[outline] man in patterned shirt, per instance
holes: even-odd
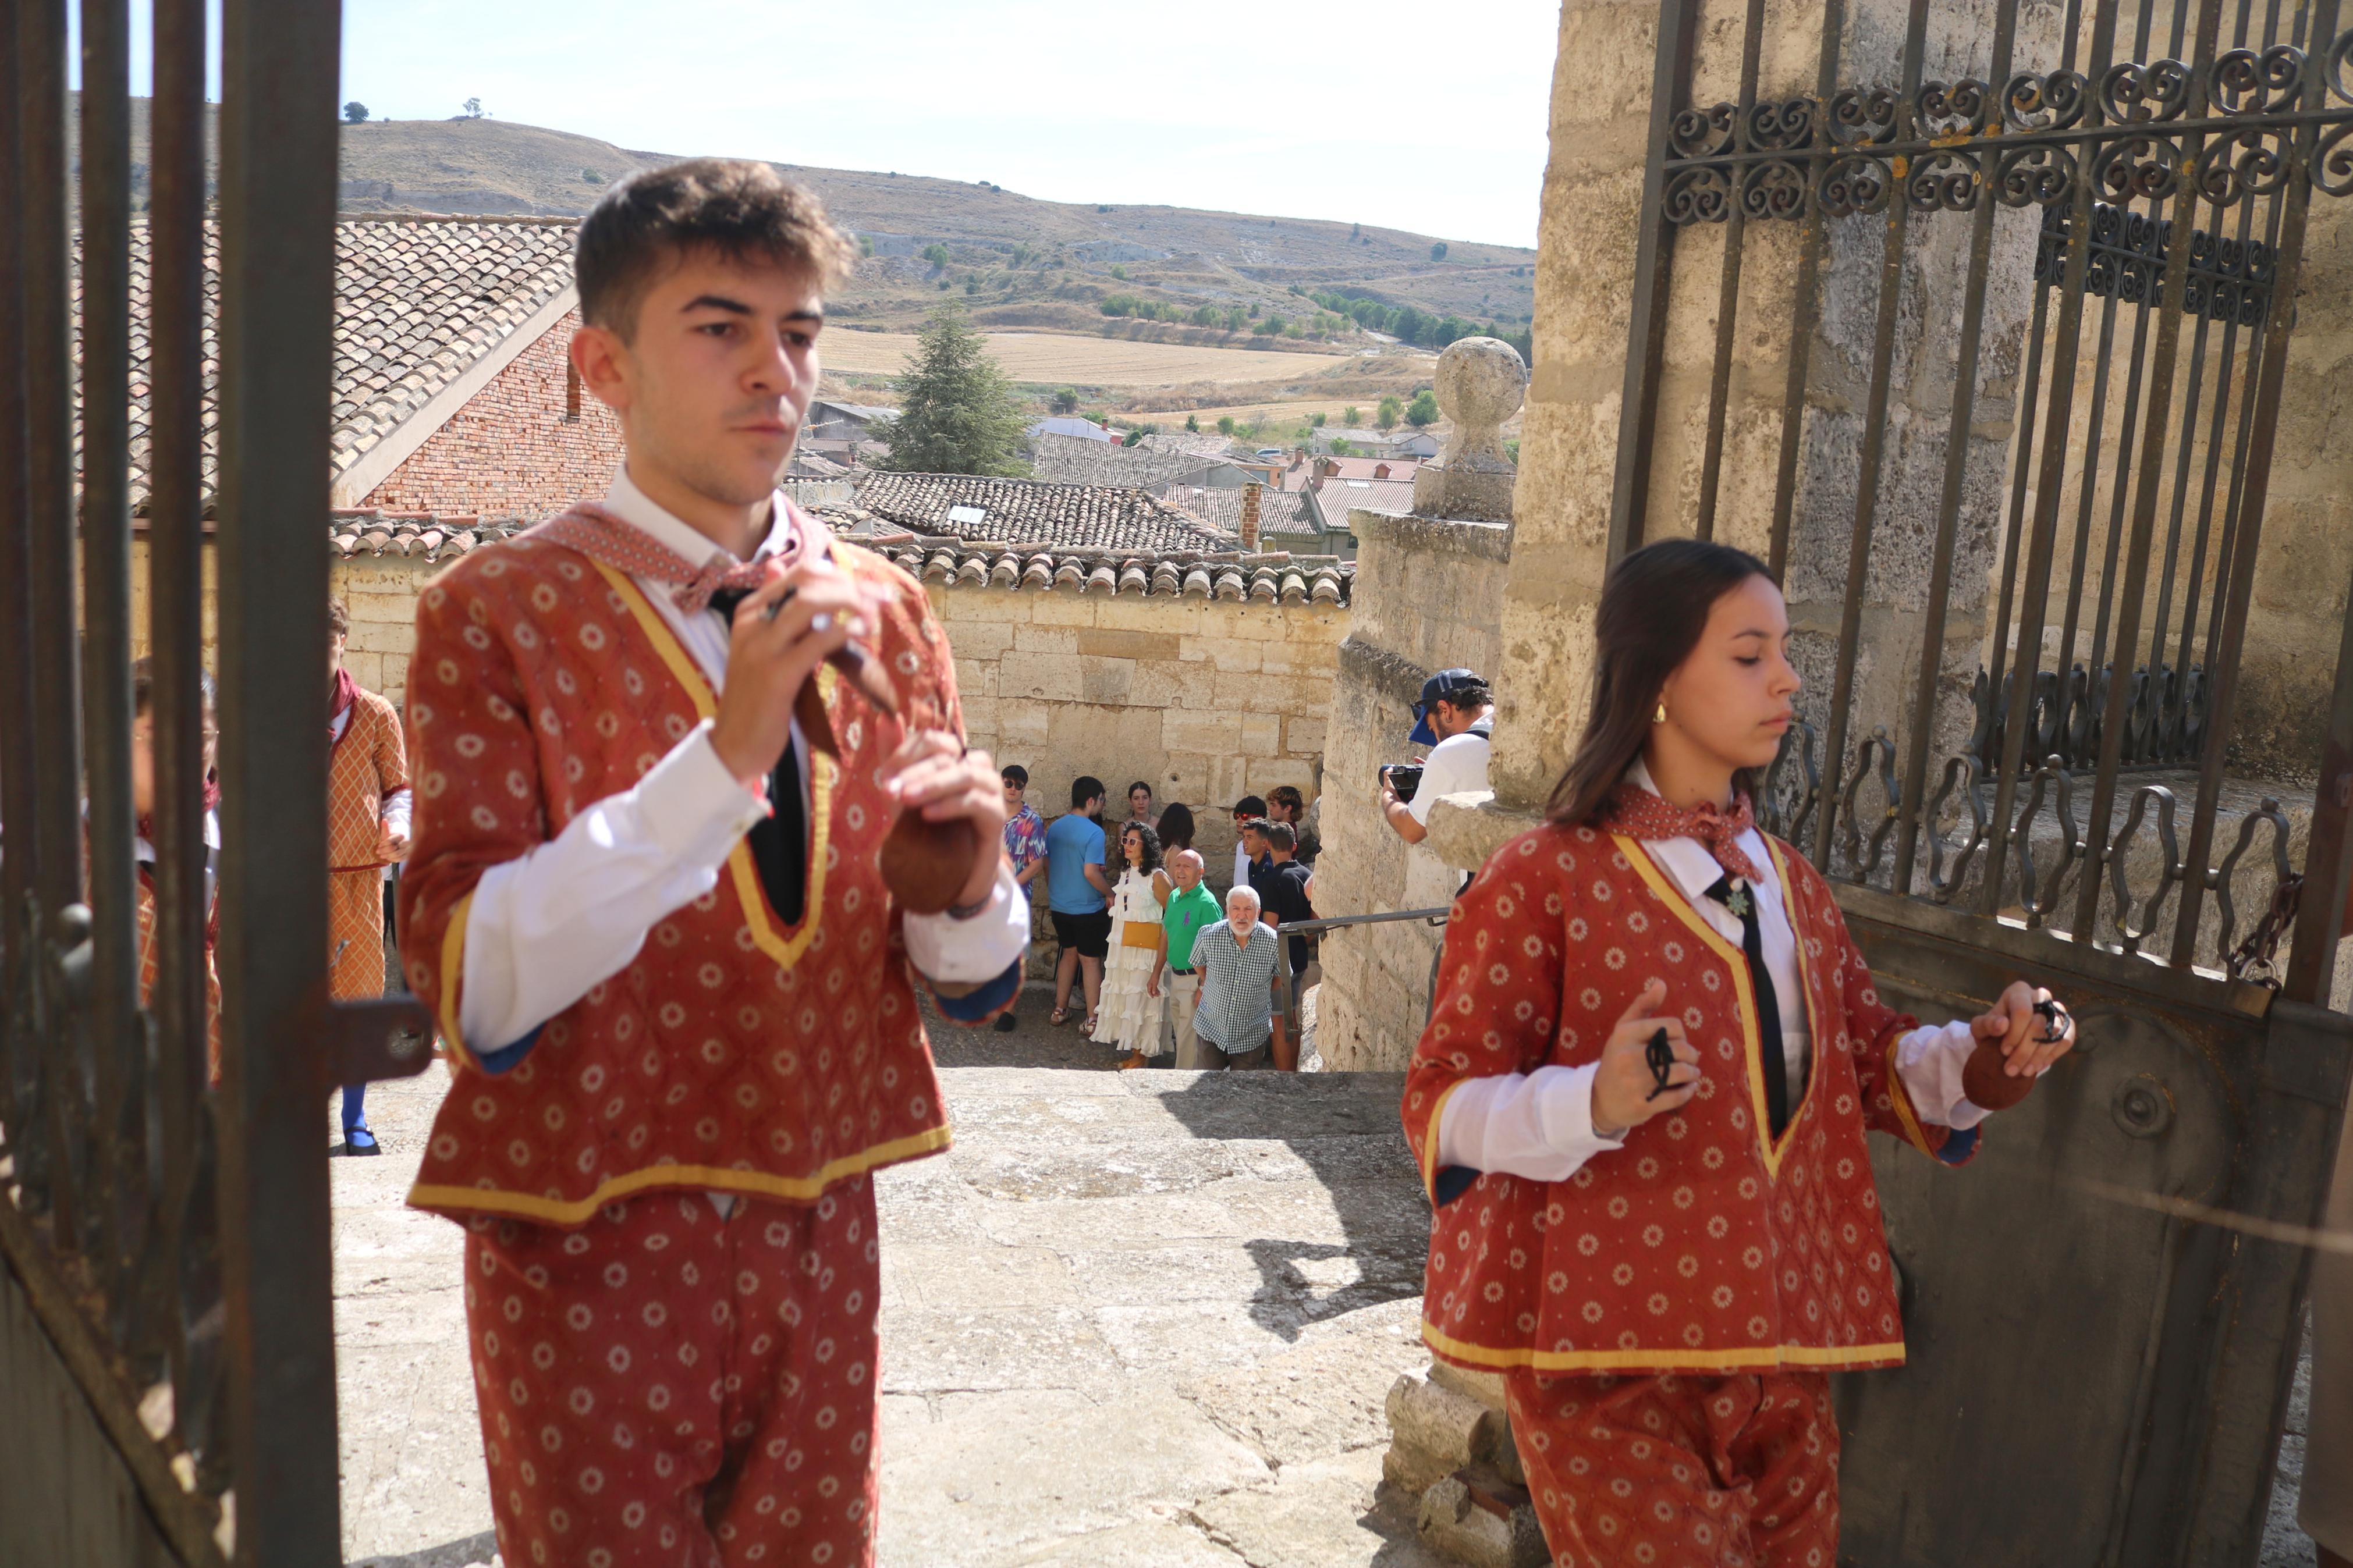
[[[1007,815],[1003,841],[1015,875],[1016,885],[1027,892],[1046,869],[1046,826],[1041,816],[1027,805],[1025,793],[1029,775],[1020,764],[1008,764],[1000,773]],[[994,1027],[999,1032],[1011,1032],[1018,1027],[1018,991],[1015,1001],[997,1020]]]
[[[1192,957],[1203,978],[1200,999],[1192,1022],[1198,1038],[1219,1048],[1214,1055],[1208,1053],[1209,1069],[1248,1070],[1268,1066],[1271,1038],[1275,1059],[1287,1058],[1284,1020],[1274,1007],[1280,942],[1274,931],[1259,920],[1261,899],[1253,889],[1244,884],[1230,889],[1226,900],[1227,918],[1200,931]]]

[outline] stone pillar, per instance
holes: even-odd
[[[1473,824],[1448,812],[1447,837],[1496,843],[1538,811],[1567,763],[1589,702],[1593,619],[1603,578],[1637,255],[1659,5],[1652,0],[1570,0],[1563,8],[1537,265],[1535,371],[1525,418],[1511,584],[1504,606],[1492,821]],[[1969,215],[1915,215],[1905,258],[1905,310],[1899,314],[1855,706],[1864,724],[1883,721],[1898,739],[1913,683],[1949,416]],[[1788,582],[1817,725],[1827,704],[1855,503],[1884,219],[1833,220],[1825,248]],[[1963,728],[1998,529],[2016,366],[2028,310],[2034,214],[1999,214],[1947,639],[1943,730]],[[1715,538],[1763,554],[1768,543],[1800,225],[1758,221],[1746,226]],[[1676,234],[1645,539],[1692,531],[1713,372],[1725,226],[1698,223]],[[1808,0],[1776,8],[1760,69],[1759,98],[1776,100],[1814,91],[1822,5]],[[1861,0],[1849,8],[1841,83],[1895,80],[1905,6],[1891,0]],[[1984,75],[1991,5],[1972,0],[1934,10],[1924,76]],[[1736,97],[1740,28],[1704,25],[1695,54],[1694,103]],[[2056,13],[2031,0],[2021,17],[2021,59],[2035,59]]]
[[[1379,808],[1379,766],[1410,758],[1411,707],[1430,672],[1468,667],[1494,680],[1499,666],[1497,627],[1510,563],[1514,471],[1502,448],[1499,426],[1518,410],[1526,374],[1516,352],[1498,340],[1477,338],[1451,343],[1440,357],[1434,386],[1454,432],[1443,456],[1416,475],[1416,515],[1401,518],[1358,510],[1349,523],[1360,542],[1350,638],[1342,646],[1326,747],[1323,816],[1325,847],[1318,866],[1318,909],[1333,915],[1450,906],[1467,859],[1450,858],[1430,843],[1409,846],[1388,827]],[[1399,922],[1335,931],[1324,945],[1318,1046],[1328,1068],[1396,1071],[1405,1066],[1427,1013],[1430,971],[1442,932],[1425,925]]]

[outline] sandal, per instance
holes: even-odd
[[[1082,1026],[1082,1031],[1087,1037],[1092,1037],[1099,1025],[1099,1016],[1091,1015],[1083,1022]]]
[[[1126,1058],[1116,1064],[1117,1070],[1126,1071],[1148,1067],[1151,1058],[1139,1050],[1132,1050]]]
[[[1071,1010],[1066,1006],[1057,1006],[1050,1014],[1050,1022],[1052,1026],[1059,1026],[1064,1025],[1068,1020]]]

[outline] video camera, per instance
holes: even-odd
[[[1424,773],[1424,763],[1416,763],[1385,764],[1380,770],[1383,776],[1387,778],[1398,799],[1402,802],[1412,802]]]

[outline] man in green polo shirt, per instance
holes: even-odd
[[[1206,865],[1201,856],[1189,848],[1172,854],[1166,866],[1176,887],[1164,909],[1165,942],[1160,962],[1148,984],[1148,994],[1158,995],[1165,980],[1169,999],[1167,1016],[1173,1030],[1176,1067],[1180,1069],[1198,1069],[1212,1065],[1201,1058],[1206,1047],[1192,1026],[1200,993],[1201,975],[1194,963],[1195,942],[1200,931],[1225,917],[1217,899],[1202,883]]]

